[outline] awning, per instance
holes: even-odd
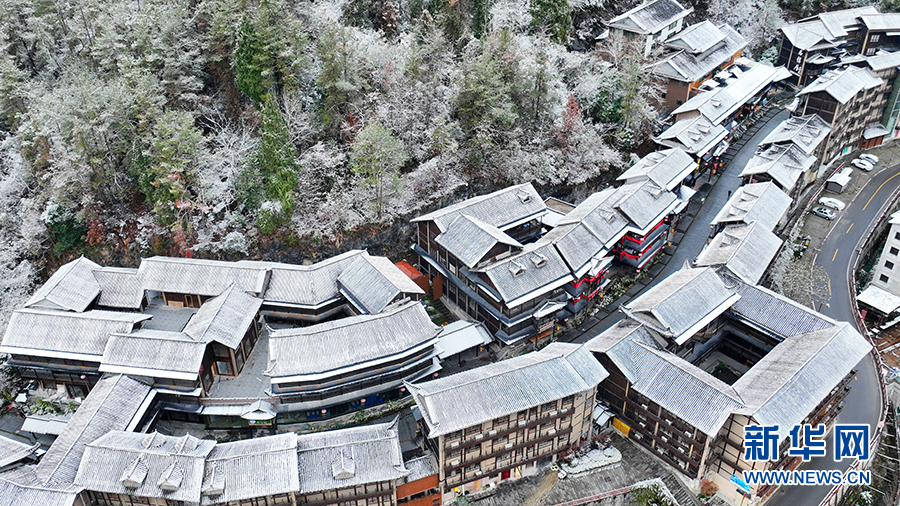
[[[66,417],[47,415],[30,415],[26,417],[21,430],[22,431],[40,434],[61,435],[67,424],[70,418]]]
[[[882,137],[891,133],[880,125],[874,125],[869,127],[864,130],[863,136],[866,140],[870,140],[878,137]]]
[[[594,422],[601,426],[605,425],[609,419],[613,417],[613,413],[600,404],[595,406],[593,413],[593,418]]]
[[[558,311],[566,306],[566,303],[562,302],[554,301],[547,301],[532,313],[534,317],[539,318],[552,314]]]
[[[437,347],[441,350],[438,355],[441,360],[445,360],[450,357],[472,348],[489,344],[492,340],[489,333],[482,324],[474,322],[464,321],[456,321],[443,327],[441,331],[438,335],[438,343]]]
[[[785,109],[789,111],[789,112],[793,112],[798,108],[799,104],[799,98],[794,98],[790,103],[785,106]]]
[[[247,420],[259,421],[274,419],[277,413],[273,405],[267,401],[263,400],[258,400],[245,408],[240,417]]]
[[[877,286],[871,285],[856,297],[858,302],[875,309],[884,314],[889,315],[900,308],[900,297]]]

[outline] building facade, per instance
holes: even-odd
[[[540,351],[416,385],[407,385],[423,417],[419,426],[438,462],[440,487],[444,501],[491,484],[533,473],[540,463],[555,461],[559,455],[583,443],[591,434],[592,414],[597,386],[608,374],[583,346],[554,343]],[[466,409],[458,409],[465,403]]]

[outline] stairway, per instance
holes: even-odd
[[[681,480],[669,472],[668,474],[661,478],[677,502],[679,506],[701,506],[700,502],[694,494],[685,486]]]

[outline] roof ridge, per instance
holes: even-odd
[[[502,371],[494,372],[490,372],[485,376],[474,378],[464,382],[451,385],[428,392],[423,392],[424,395],[431,395],[442,392],[465,385],[471,384],[492,377],[496,377],[504,375],[519,369],[506,369]],[[551,361],[566,357],[566,355],[562,353],[554,353],[554,357],[543,360],[538,359],[526,365],[528,367],[535,365],[539,363]],[[510,360],[497,362],[494,364],[502,364],[505,362],[507,366]],[[422,391],[422,386],[427,384],[428,382],[416,386]],[[451,378],[456,375],[450,375],[443,378],[444,379]],[[527,354],[516,358],[526,357],[529,355]],[[552,354],[545,351],[541,353]]]
[[[74,443],[85,431],[99,411],[99,406],[102,406],[105,401],[112,393],[114,389],[113,387],[118,384],[125,375],[123,374],[119,374],[112,383],[112,385],[105,394],[102,401],[99,402],[98,407],[91,415],[88,421],[89,423],[84,424],[73,442],[66,450],[56,464],[48,474],[46,479],[42,479],[41,481],[44,485],[48,484],[53,476],[60,467],[66,458],[72,451],[74,447]]]
[[[226,289],[215,298],[224,297],[219,301],[217,306],[200,334],[196,339],[201,341],[208,331],[213,322],[219,314],[236,285],[233,281]],[[184,329],[186,329],[190,323],[190,319],[185,325]],[[191,320],[195,317],[197,313],[193,313]],[[194,337],[189,334],[188,335],[193,338]]]
[[[823,350],[825,346],[831,343],[842,330],[850,325],[849,322],[836,322],[838,329],[826,339],[822,343],[803,365],[797,368],[786,378],[777,389],[771,391],[761,403],[757,406],[752,407],[754,414],[761,407],[767,403],[780,392],[809,365],[811,359]],[[828,329],[827,328],[807,332],[786,338],[782,343],[800,336],[806,336]]]

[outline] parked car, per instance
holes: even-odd
[[[819,206],[812,209],[811,213],[815,215],[829,220],[833,220],[835,218],[835,214],[834,210],[826,207]]]
[[[830,197],[824,197],[819,200],[819,204],[826,207],[833,209],[837,211],[842,211],[845,207],[845,203],[837,199]]]
[[[862,153],[864,154],[860,154],[858,158],[869,162],[874,165],[878,165],[879,159],[876,155],[868,153]]]
[[[851,165],[861,170],[868,172],[874,169],[874,165],[868,161],[858,158],[851,161]]]

